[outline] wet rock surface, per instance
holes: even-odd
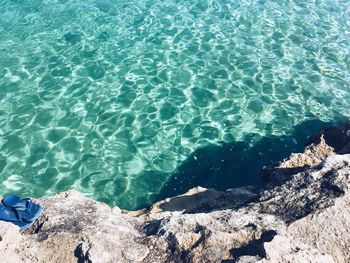
[[[163,200],[146,209],[135,211],[124,211],[87,198],[75,191],[69,191],[50,198],[41,198],[37,200],[46,210],[30,229],[21,233],[15,225],[0,221],[0,256],[3,262],[173,262],[338,262],[350,262],[350,192],[350,156],[346,150],[350,141],[349,124],[330,129],[331,135],[326,131],[317,138],[313,137],[303,153],[294,154],[273,167],[268,167],[263,170],[266,186],[260,189],[249,187],[230,189],[224,192],[197,187],[183,195]],[[344,147],[340,146],[332,136],[340,138]]]

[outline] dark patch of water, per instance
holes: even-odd
[[[197,150],[185,161],[181,165],[164,186],[159,194],[153,198],[157,201],[184,193],[193,187],[200,186],[208,188],[213,188],[217,190],[225,190],[230,188],[241,187],[249,185],[262,186],[262,181],[260,175],[261,170],[263,166],[273,164],[287,157],[292,153],[302,151],[309,136],[319,133],[323,128],[342,123],[346,120],[340,117],[332,122],[325,122],[318,120],[313,120],[304,122],[294,127],[293,131],[289,135],[264,137],[252,146],[245,142],[241,142],[223,143],[219,146],[208,146]],[[251,139],[254,139],[255,134],[251,134]],[[246,141],[250,141],[248,137]]]

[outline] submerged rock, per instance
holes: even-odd
[[[182,195],[160,201],[148,208],[137,211],[124,211],[87,198],[75,191],[68,191],[53,197],[41,198],[37,200],[43,206],[45,211],[32,227],[23,233],[19,232],[17,227],[9,223],[0,222],[0,256],[3,262],[149,262],[291,262],[350,262],[350,191],[350,154],[340,154],[344,147],[331,147],[327,142],[326,134],[305,149],[304,153],[295,154],[273,167],[265,168],[263,174],[267,184],[261,189],[250,187],[231,189],[223,192],[197,187]],[[342,132],[345,145],[349,143],[345,138],[347,134]]]

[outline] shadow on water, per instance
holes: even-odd
[[[298,152],[302,151],[309,136],[319,133],[323,128],[342,123],[347,119],[340,118],[332,122],[323,122],[319,120],[313,120],[304,122],[294,127],[292,132],[283,136],[276,136],[264,137],[252,146],[244,142],[240,142],[224,143],[219,146],[210,146],[199,149],[192,153],[188,159],[184,161],[163,187],[160,192],[153,200],[156,201],[184,193],[193,187],[200,186],[208,188],[213,188],[217,190],[223,190],[250,185],[261,186],[262,182],[260,177],[260,173],[263,166],[272,164],[287,157],[293,152]],[[250,139],[255,139],[253,134]]]

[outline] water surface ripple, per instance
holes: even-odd
[[[114,0],[25,0],[0,1],[0,193],[13,192],[29,196],[50,195],[73,187],[91,197],[125,208],[135,208],[151,202],[177,168],[193,152],[203,146],[242,141],[252,145],[260,138],[287,134],[299,123],[313,119],[329,121],[339,117],[350,117],[350,5],[348,1],[336,0],[178,0]]]

